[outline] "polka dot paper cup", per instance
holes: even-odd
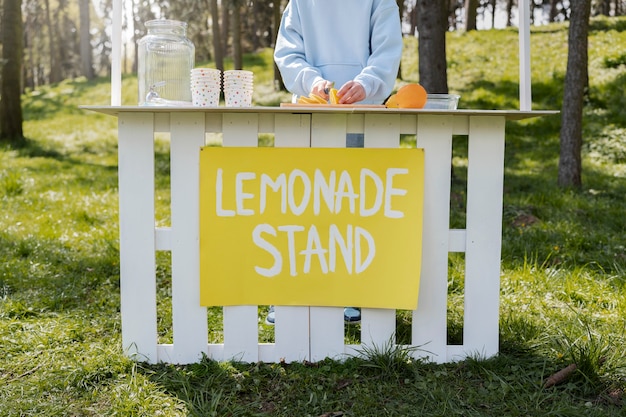
[[[224,71],[224,79],[225,81],[229,80],[252,81],[254,77],[253,72],[244,70],[226,70],[228,71]]]
[[[228,70],[223,73],[224,83],[224,91],[225,105],[228,107],[250,107],[252,104],[252,99],[254,76],[251,71],[241,70]]]
[[[218,69],[208,68],[195,68],[191,70],[191,80],[198,79],[216,79],[220,80],[222,76],[222,72]]]
[[[191,88],[193,106],[204,107],[216,107],[219,105],[220,93],[220,86],[219,82],[196,82],[192,81]]]
[[[221,89],[222,72],[218,69],[208,68],[195,68],[191,70],[191,84],[192,101],[194,106],[203,107],[217,107],[219,104]]]
[[[225,103],[226,107],[251,107],[252,103],[252,89],[228,88],[225,87],[224,91]]]

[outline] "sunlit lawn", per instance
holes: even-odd
[[[131,362],[120,353],[116,119],[77,109],[81,104],[108,105],[109,82],[74,80],[24,95],[25,131],[30,143],[23,149],[0,148],[0,403],[0,415],[13,416],[159,416],[319,416],[340,410],[347,416],[539,416],[543,415],[624,416],[626,299],[626,140],[626,54],[614,45],[626,45],[626,19],[595,20],[590,41],[590,96],[585,111],[583,189],[563,191],[556,186],[560,118],[556,116],[509,123],[506,149],[500,326],[501,354],[489,360],[474,359],[443,365],[414,362],[405,350],[388,347],[367,352],[367,360],[351,359],[342,364],[329,360],[314,364],[220,364],[207,360],[191,366],[150,365]],[[460,108],[518,108],[517,58],[515,30],[448,34],[449,90],[462,95]],[[533,97],[535,109],[560,109],[566,56],[566,27],[557,25],[533,32]],[[462,338],[463,256],[450,256],[449,339]],[[275,105],[289,95],[273,92],[270,50],[245,61],[257,76],[256,104]],[[159,137],[156,147],[158,223],[169,224],[168,140]],[[167,316],[170,272],[168,254],[158,253],[159,341],[171,341],[171,317]],[[406,39],[402,83],[418,81],[415,39]],[[461,145],[455,152],[455,195],[463,202],[466,153]],[[579,369],[566,382],[551,389],[542,388],[544,379],[573,362]],[[220,309],[212,309],[210,341],[220,341]],[[135,78],[124,78],[124,104],[135,104]],[[272,339],[272,330],[260,324],[261,338]],[[399,331],[403,330],[404,313],[398,313]]]

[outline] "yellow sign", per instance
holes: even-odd
[[[424,149],[234,148],[205,147],[200,154],[200,300],[203,306],[226,305],[286,305],[353,306],[376,308],[414,309],[417,305],[421,261]]]

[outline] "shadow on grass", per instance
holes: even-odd
[[[595,31],[600,32],[604,32],[610,30],[614,30],[618,32],[622,32],[626,30],[626,19],[621,18],[619,19],[610,18],[603,16],[598,16],[590,20],[589,32],[593,32]]]
[[[3,314],[16,318],[26,314],[32,315],[40,313],[61,312],[71,310],[104,310],[110,313],[119,310],[119,250],[108,242],[97,248],[96,253],[86,254],[67,246],[56,240],[49,240],[33,236],[17,238],[6,232],[0,232],[0,272],[0,286],[4,294]],[[11,299],[17,302],[10,304]]]
[[[462,108],[490,110],[495,109],[520,109],[519,96],[519,83],[511,81],[503,81],[495,82],[487,80],[476,80],[463,87],[461,92],[462,98]],[[563,91],[562,85],[564,75],[554,74],[555,82],[547,83],[543,83],[537,82],[533,84],[532,108],[544,110],[559,110],[561,106]],[[477,98],[475,92],[484,91],[487,93]]]
[[[67,104],[71,98],[80,97],[92,91],[95,86],[102,85],[110,86],[110,79],[101,77],[93,80],[87,80],[83,78],[63,81],[61,84],[57,84],[46,86],[42,86],[26,95],[22,102],[24,121],[33,121],[52,118],[56,114],[81,114],[84,112],[77,106]]]
[[[25,138],[25,141],[17,143],[14,142],[2,145],[4,150],[13,150],[17,152],[18,156],[23,157],[36,158],[34,157],[50,158],[58,160],[62,160],[66,157],[56,149],[41,146],[39,142],[33,139]]]
[[[138,372],[184,403],[189,414],[194,416],[217,415],[293,416],[298,415],[327,415],[331,412],[341,412],[345,415],[378,416],[384,411],[385,415],[512,415],[510,410],[525,410],[525,415],[580,415],[581,410],[592,416],[618,415],[620,409],[605,396],[610,383],[591,384],[581,375],[574,375],[568,384],[549,389],[543,389],[544,379],[568,364],[561,360],[554,360],[536,352],[511,334],[503,341],[501,354],[489,359],[469,358],[460,362],[437,364],[409,360],[395,361],[393,352],[383,353],[371,359],[350,358],[342,362],[326,359],[317,363],[301,362],[287,364],[219,362],[205,358],[198,363],[187,365],[150,364],[142,363],[138,365]],[[523,331],[525,337],[535,337],[543,330],[525,323],[508,324]],[[589,414],[585,401],[593,401],[595,405],[593,412]]]
[[[100,189],[105,188],[117,188],[117,179],[118,165],[109,165],[97,164],[86,161],[80,157],[91,153],[97,154],[99,149],[90,150],[82,147],[80,154],[74,156],[68,152],[63,152],[54,147],[42,145],[38,140],[27,139],[26,142],[20,145],[5,146],[5,149],[11,149],[16,151],[19,157],[28,158],[40,158],[69,165],[66,169],[72,171],[72,167],[79,168],[74,171],[76,173],[75,184],[80,186],[87,185],[93,186]],[[169,186],[170,168],[170,157],[169,148],[161,146],[155,146],[154,155],[154,165],[155,175],[159,182],[159,186]],[[44,172],[50,168],[44,164],[40,166],[36,165],[29,166],[28,171],[46,173]],[[87,176],[80,176],[79,173],[91,174]],[[103,172],[93,174],[93,170]],[[111,148],[104,151],[111,152]],[[117,149],[117,143],[114,148]]]

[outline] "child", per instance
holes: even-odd
[[[403,45],[399,12],[396,0],[290,0],[283,14],[275,47],[274,58],[287,89],[296,96],[308,96],[311,92],[326,98],[332,82],[339,90],[340,104],[364,103],[373,104],[382,104],[394,87],[399,68]]]
[[[287,89],[294,94],[293,102],[297,101],[297,96],[308,96],[311,92],[327,99],[329,90],[333,85],[338,87],[339,104],[382,104],[392,91],[398,74],[403,44],[399,11],[396,0],[290,0],[284,11],[275,46],[274,58]],[[359,322],[361,317],[360,309],[347,306],[344,310],[344,321],[352,323]],[[363,147],[363,134],[347,133],[346,147]],[[272,305],[265,322],[274,324],[274,309]]]

